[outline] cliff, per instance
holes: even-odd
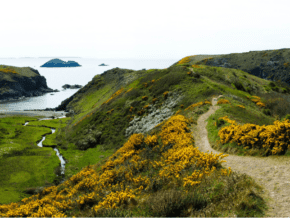
[[[45,77],[40,75],[38,71],[32,68],[28,67],[17,67],[4,65],[0,65],[0,100],[7,100],[18,99],[24,97],[40,96],[41,95],[48,92],[52,92],[55,91],[47,86]]]
[[[77,63],[78,62],[72,61],[68,61],[66,62],[59,59],[53,59],[40,66],[41,67],[77,67],[82,66]]]

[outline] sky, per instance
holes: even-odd
[[[144,1],[128,0],[84,0],[80,1],[70,0],[10,0],[1,2],[0,24],[1,28],[0,41],[0,58],[21,57],[73,57],[111,59],[174,59],[178,60],[190,55],[209,54],[225,54],[277,49],[290,48],[290,31],[289,0],[245,0],[241,1],[211,0],[202,1],[190,0],[148,0]]]

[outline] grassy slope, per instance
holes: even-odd
[[[81,112],[70,120],[67,126],[57,129],[55,141],[61,153],[68,161],[66,168],[66,178],[70,179],[73,175],[79,173],[86,165],[93,164],[94,172],[101,173],[101,167],[115,151],[119,149],[129,139],[124,136],[125,130],[128,126],[130,119],[140,111],[155,98],[159,99],[157,106],[161,105],[164,98],[163,93],[166,91],[181,90],[185,96],[177,108],[172,109],[176,112],[181,109],[180,114],[191,119],[194,124],[200,115],[209,109],[209,105],[205,104],[193,109],[193,113],[183,109],[195,103],[211,99],[215,95],[223,94],[231,103],[232,105],[222,104],[220,109],[211,117],[208,125],[209,137],[212,144],[218,138],[217,133],[221,126],[216,128],[213,121],[218,117],[228,116],[231,120],[235,120],[241,124],[250,123],[262,125],[272,124],[277,114],[265,115],[255,103],[246,98],[249,93],[236,89],[236,77],[246,86],[251,84],[247,90],[253,95],[260,93],[275,93],[269,85],[269,81],[248,74],[239,70],[215,67],[201,66],[204,68],[194,68],[195,74],[187,75],[191,70],[189,63],[182,66],[175,66],[162,70],[149,70],[135,81],[124,85],[124,90],[134,89],[128,93],[122,92],[107,103],[103,104],[117,90],[109,91],[113,87],[113,83],[93,91],[88,89],[82,95],[86,97],[73,102],[75,108],[78,108]],[[246,182],[247,178],[235,174],[228,177],[223,176],[219,178],[213,173],[208,181],[200,187],[213,190],[211,197],[204,199],[208,204],[212,203],[221,206],[213,200],[223,198],[221,194],[228,187],[232,187],[237,196],[241,195],[245,194],[244,190],[249,190],[257,187],[254,183]],[[160,210],[163,203],[167,208],[173,207],[159,200],[166,195],[162,192],[173,188],[161,183],[159,188],[152,188],[149,193],[152,197],[149,202],[151,203],[156,200],[156,205],[161,204],[155,210],[147,209],[140,211],[133,210],[134,216],[147,215],[162,216],[158,212],[172,216],[172,212]],[[77,146],[83,146],[80,142],[90,135],[87,130],[96,128],[102,132],[102,137],[94,146],[86,150],[79,150]],[[92,215],[90,208],[82,207],[78,208],[65,210],[65,214],[71,216],[88,216]],[[231,202],[242,204],[236,196],[234,200],[225,195],[223,204],[227,205]],[[157,153],[151,157],[143,153],[141,159],[159,160],[161,153]],[[230,214],[231,210],[224,210],[220,208],[210,214],[225,215]],[[134,171],[134,178],[146,175],[149,171]],[[264,214],[249,207],[246,212],[260,216]],[[257,198],[253,201],[262,211],[264,203]],[[115,208],[111,215],[116,212],[117,216],[124,216],[123,210]],[[149,133],[157,133],[162,130],[160,125]],[[236,208],[235,213],[241,216],[244,210]],[[88,190],[84,188],[76,193],[84,195]],[[245,150],[239,147],[236,153],[245,154]],[[237,105],[245,105],[247,110],[240,110]],[[176,202],[181,202],[181,197],[175,194]],[[150,175],[155,182],[156,170]],[[77,183],[70,182],[71,187],[67,191],[71,190]],[[142,96],[148,96],[148,100],[142,100]],[[134,104],[134,110],[130,112],[130,106]],[[58,190],[65,189],[64,185],[58,187]],[[235,95],[238,99],[234,99],[228,95]],[[175,186],[175,190],[179,189],[182,186]],[[80,175],[80,181],[86,177]],[[255,197],[258,191],[251,195]],[[147,196],[144,191],[141,196]],[[16,202],[14,197],[10,202]],[[290,111],[283,111],[284,115]],[[143,83],[149,84],[146,88]],[[77,196],[71,199],[78,200]],[[104,155],[103,160],[99,155]],[[200,189],[200,195],[204,192]],[[267,98],[261,100],[266,102]],[[113,110],[110,114],[106,112]],[[158,140],[159,145],[163,143]],[[10,201],[6,199],[5,204]],[[146,116],[146,111],[142,116]],[[216,147],[217,150],[222,148]],[[84,115],[88,115],[83,119]],[[115,168],[120,169],[120,166]]]
[[[222,65],[225,63],[229,63],[231,68],[242,70],[247,73],[256,75],[258,77],[264,78],[268,80],[277,81],[281,81],[282,83],[286,83],[290,86],[290,49],[280,49],[278,50],[250,51],[251,52],[238,53],[234,53],[223,55],[199,55],[190,57],[190,64],[202,64],[210,66],[214,66],[216,61]],[[263,68],[263,73],[258,71]],[[268,64],[273,61],[273,64]]]

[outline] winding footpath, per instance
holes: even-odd
[[[265,216],[270,217],[290,217],[290,157],[281,156],[279,157],[275,156],[263,157],[239,156],[230,154],[230,155],[222,159],[228,161],[222,163],[222,166],[226,168],[231,167],[232,170],[242,174],[246,174],[254,179],[260,186],[264,188],[265,192],[263,192],[262,196],[265,200],[269,209],[265,212]],[[222,153],[211,148],[208,138],[208,133],[206,128],[207,124],[206,120],[210,115],[214,114],[216,110],[221,107],[217,105],[217,99],[223,95],[221,95],[217,98],[212,98],[212,105],[208,111],[200,116],[197,121],[197,125],[193,125],[192,132],[197,147],[203,152],[217,154]]]

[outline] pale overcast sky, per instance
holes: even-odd
[[[144,1],[132,0],[67,0],[2,0],[1,5],[0,21],[1,25],[0,44],[0,58],[15,57],[62,57],[107,58],[166,59],[180,59],[188,55],[205,54],[223,54],[247,52],[251,51],[290,48],[290,0],[232,0],[228,1],[222,0],[173,0],[148,0]]]

